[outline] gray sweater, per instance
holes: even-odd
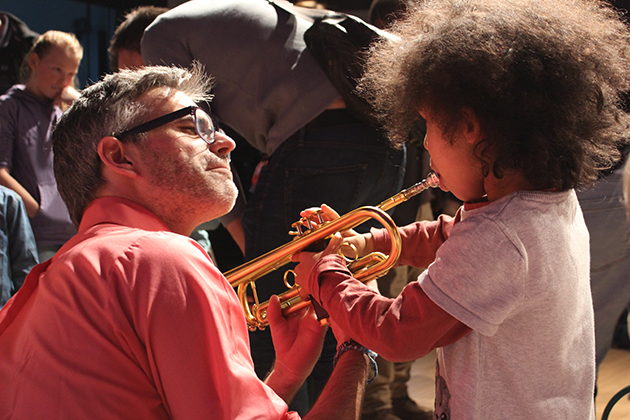
[[[213,76],[216,82],[211,110],[221,121],[234,129],[256,148],[269,155],[284,141],[319,114],[340,97],[306,47],[302,36],[311,24],[308,20],[293,17],[264,0],[197,0],[182,4],[160,16],[146,31],[142,41],[142,51],[145,62],[152,64],[172,64],[187,67],[195,60],[204,65],[207,73]]]

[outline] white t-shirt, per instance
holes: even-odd
[[[593,313],[589,280],[589,242],[588,233],[574,190],[560,193],[519,192],[502,198],[483,207],[463,212],[461,222],[455,224],[449,237],[439,249],[435,261],[420,277],[421,286],[430,299],[474,331],[455,343],[438,350],[436,389],[436,419],[508,419],[513,420],[554,419],[594,419],[594,402],[595,366]]]

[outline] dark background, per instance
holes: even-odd
[[[116,26],[121,21],[124,14],[133,8],[140,5],[151,5],[165,7],[174,7],[184,0],[0,0],[0,11],[9,12],[27,24],[32,30],[41,34],[51,29],[74,33],[84,48],[84,56],[79,69],[78,76],[80,87],[84,87],[98,80],[101,76],[109,71],[107,56],[107,48]],[[329,0],[324,3],[330,9],[350,12],[360,15],[367,13],[371,0]]]
[[[0,10],[11,13],[26,23],[33,30],[41,34],[46,31],[52,29],[75,33],[84,48],[84,57],[80,66],[78,76],[80,87],[84,87],[92,83],[109,71],[106,51],[115,28],[126,12],[139,5],[150,5],[166,7],[174,7],[184,0],[0,0]],[[348,12],[366,18],[368,9],[372,0],[321,0],[329,9]],[[630,6],[630,0],[611,0],[618,8],[627,10]]]

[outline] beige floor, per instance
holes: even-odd
[[[623,388],[630,385],[630,350],[611,349],[600,367],[598,383],[598,396],[596,402],[596,419],[600,420],[606,405],[613,395]],[[413,363],[409,389],[410,396],[422,406],[426,408],[432,408],[434,397],[435,354],[433,353]],[[630,420],[630,400],[627,396],[617,402],[610,413],[608,420]]]

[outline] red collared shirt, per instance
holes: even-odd
[[[143,207],[122,198],[107,197],[94,200],[85,212],[79,231],[50,261],[35,267],[22,288],[0,313],[0,418],[25,419],[66,419],[79,418],[102,419],[276,419],[299,418],[296,413],[288,413],[285,402],[256,377],[250,355],[247,331],[242,311],[233,289],[199,246],[187,237],[171,232],[163,222]]]

